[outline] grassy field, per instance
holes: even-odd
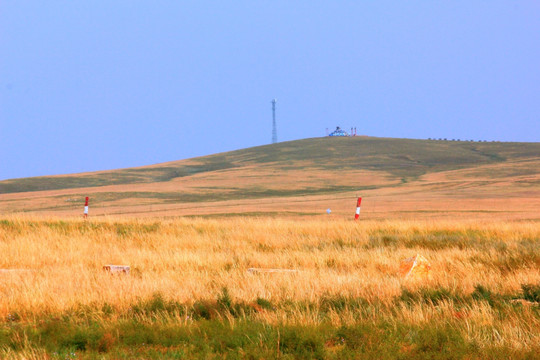
[[[355,196],[363,196],[373,204],[365,208],[365,215],[373,219],[385,216],[406,203],[412,206],[392,214],[391,218],[407,218],[412,211],[416,216],[429,217],[429,212],[436,211],[444,217],[451,213],[463,213],[466,208],[476,212],[504,212],[512,219],[530,219],[532,209],[523,209],[521,205],[508,200],[524,198],[537,209],[540,202],[540,143],[494,143],[459,141],[445,141],[354,137],[341,139],[319,138],[286,142],[197,158],[138,168],[91,173],[7,180],[0,181],[0,214],[32,213],[42,215],[73,216],[80,215],[85,197],[89,196],[92,216],[221,216],[225,214],[254,214],[298,216],[322,214],[330,207],[335,217],[348,218],[354,210]]]
[[[288,142],[133,169],[0,181],[0,358],[15,359],[371,359],[535,359],[540,349],[540,143],[498,143],[370,138],[358,137],[341,139],[323,138]],[[418,254],[429,260],[431,268],[429,276],[405,276],[399,272],[401,262]],[[130,265],[130,275],[112,275],[102,269],[107,264]],[[363,197],[360,221],[353,221],[357,196]],[[86,195],[90,197],[90,217],[85,221],[81,216]],[[260,272],[251,268],[289,270],[278,272]]]
[[[345,359],[394,358],[512,358],[523,359],[534,358],[540,351],[540,227],[537,221],[419,220],[365,220],[356,222],[337,219],[293,219],[261,217],[239,217],[216,219],[192,218],[158,218],[140,219],[114,218],[86,220],[16,215],[0,218],[0,278],[0,316],[2,323],[0,334],[0,357],[5,358],[99,359],[162,358]],[[431,276],[423,278],[404,278],[399,272],[400,261],[420,253],[431,263]],[[130,275],[112,275],[101,270],[105,264],[123,264],[132,266]],[[297,270],[283,273],[252,273],[249,268],[272,268]]]

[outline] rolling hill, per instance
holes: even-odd
[[[515,143],[419,140],[365,137],[335,138],[326,137],[285,142],[195,158],[135,168],[88,173],[7,180],[0,182],[0,212],[4,214],[25,212],[65,216],[79,215],[84,196],[91,197],[91,215],[126,215],[145,216],[192,215],[196,216],[217,215],[282,215],[321,216],[326,208],[332,208],[332,216],[348,216],[356,195],[365,197],[364,216],[376,218],[420,216],[467,216],[474,212],[486,216],[507,216],[518,219],[536,219],[540,202],[540,143]]]

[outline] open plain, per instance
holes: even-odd
[[[306,139],[146,167],[93,173],[0,181],[0,316],[2,320],[0,351],[3,358],[83,358],[95,359],[142,358],[243,358],[258,359],[487,358],[535,358],[540,350],[540,143],[496,143],[355,137],[339,139]],[[405,276],[399,271],[402,261],[418,254],[430,261],[429,275]],[[105,264],[130,265],[130,273],[113,275],[102,270]],[[85,195],[90,197],[90,218],[81,218]],[[353,220],[357,196],[363,197],[360,220]],[[295,270],[268,272],[248,269]]]

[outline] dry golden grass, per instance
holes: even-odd
[[[529,241],[537,249],[540,236],[540,226],[535,222],[482,223],[473,221],[392,221],[293,220],[260,218],[239,218],[215,220],[195,219],[171,219],[129,220],[117,218],[84,221],[79,219],[35,218],[17,216],[4,218],[0,232],[0,269],[31,269],[27,272],[2,273],[0,310],[4,314],[14,307],[35,310],[60,310],[78,303],[109,302],[128,307],[133,299],[159,291],[180,301],[214,296],[225,285],[237,298],[249,301],[259,296],[279,300],[288,298],[314,300],[324,294],[359,296],[368,299],[390,299],[400,292],[402,286],[426,285],[460,289],[466,293],[471,292],[475,284],[484,284],[503,293],[515,292],[522,283],[540,283],[539,268],[525,265],[507,272],[496,268],[495,263],[504,259],[500,254],[519,255],[524,241]],[[421,253],[432,262],[433,278],[422,284],[410,284],[397,274],[400,260]],[[132,277],[109,276],[100,269],[106,264],[127,264],[133,267]],[[253,275],[246,271],[249,267],[298,269],[299,273]],[[434,239],[432,234],[440,234],[440,238]]]
[[[249,304],[261,298],[279,305],[272,311],[255,312],[255,320],[270,324],[316,325],[326,321],[337,327],[364,323],[444,327],[449,325],[471,344],[532,349],[540,343],[538,305],[515,305],[508,300],[520,293],[523,284],[540,285],[540,176],[537,156],[408,177],[381,171],[321,168],[313,162],[252,163],[249,159],[235,158],[235,167],[190,175],[163,182],[4,194],[0,196],[0,317],[7,319],[16,312],[24,319],[67,313],[87,304],[95,310],[104,304],[113,306],[117,314],[131,314],[129,308],[159,293],[169,300],[188,305],[204,299],[215,301],[225,287],[235,302]],[[432,276],[427,279],[405,279],[397,273],[401,261],[419,253],[431,262]],[[365,300],[368,310],[351,307],[323,309],[322,299]],[[456,294],[435,302],[421,300],[407,301],[406,296],[440,291]],[[105,264],[131,265],[132,273],[127,276],[112,276],[101,269]],[[504,299],[493,305],[488,300],[471,297],[480,285]],[[278,268],[299,270],[293,273],[251,273],[248,268]],[[357,196],[363,196],[361,221],[352,221]],[[81,219],[84,196],[90,196],[90,219]],[[0,348],[0,356],[16,358],[17,352]],[[185,324],[187,318],[172,314],[172,323]],[[26,357],[44,355],[29,345]],[[198,166],[197,161],[187,159],[183,164]],[[140,322],[156,320],[141,316]],[[234,327],[235,317],[226,318]],[[362,191],[350,191],[358,186]]]
[[[85,220],[74,218],[7,216],[0,220],[0,268],[19,270],[0,272],[0,317],[15,313],[28,317],[61,313],[82,305],[100,306],[107,302],[121,313],[127,311],[136,302],[160,293],[167,299],[189,304],[202,299],[215,299],[225,287],[236,301],[251,303],[258,298],[268,299],[274,304],[289,301],[299,304],[305,301],[317,304],[321,298],[336,297],[359,299],[381,307],[379,312],[364,312],[347,308],[329,315],[329,321],[335,326],[383,320],[398,324],[450,324],[467,339],[478,344],[516,348],[529,347],[540,342],[540,320],[533,307],[524,306],[519,315],[501,318],[493,307],[482,301],[457,306],[450,298],[437,303],[421,302],[412,305],[396,302],[405,289],[414,293],[426,289],[444,289],[469,296],[479,284],[503,296],[519,293],[522,284],[540,284],[539,256],[540,226],[538,222],[443,221],[350,221],[334,219],[314,220],[296,220],[261,218],[201,219],[143,219],[109,218]],[[257,315],[260,320],[272,324],[314,325],[322,321],[317,308],[298,307],[298,310],[262,312]],[[431,278],[416,280],[403,278],[398,272],[401,261],[419,252],[431,262]],[[131,275],[112,276],[101,269],[105,264],[122,264],[131,266]],[[272,268],[295,269],[297,273],[250,273],[247,268]]]
[[[157,183],[102,186],[101,187],[0,194],[0,214],[24,213],[72,217],[81,215],[85,196],[90,196],[90,215],[95,216],[124,216],[139,217],[192,216],[228,214],[249,215],[257,214],[287,217],[324,216],[327,208],[332,208],[332,218],[349,219],[355,210],[356,196],[363,196],[362,217],[369,220],[382,219],[400,220],[409,219],[437,219],[456,220],[473,218],[481,220],[540,220],[540,191],[537,184],[540,180],[537,160],[528,160],[427,174],[403,184],[381,172],[348,170],[342,171],[315,171],[291,170],[276,172],[270,167],[245,167],[238,169],[221,170]],[[362,187],[375,186],[375,188],[356,191],[333,191],[309,194],[301,194],[306,189],[322,189],[333,186],[351,188],[356,185]],[[275,191],[275,194],[252,195],[257,191]],[[244,192],[249,195],[245,198],[238,197]],[[183,194],[190,194],[190,198],[182,199]],[[280,195],[280,191],[289,191],[284,195]]]

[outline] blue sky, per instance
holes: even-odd
[[[5,0],[0,3],[0,179],[81,172],[147,165],[271,143],[271,99],[277,98],[278,141],[324,136],[326,128],[357,126],[358,133],[380,137],[437,138],[513,141],[540,141],[540,1],[262,1],[121,1],[33,1]]]

